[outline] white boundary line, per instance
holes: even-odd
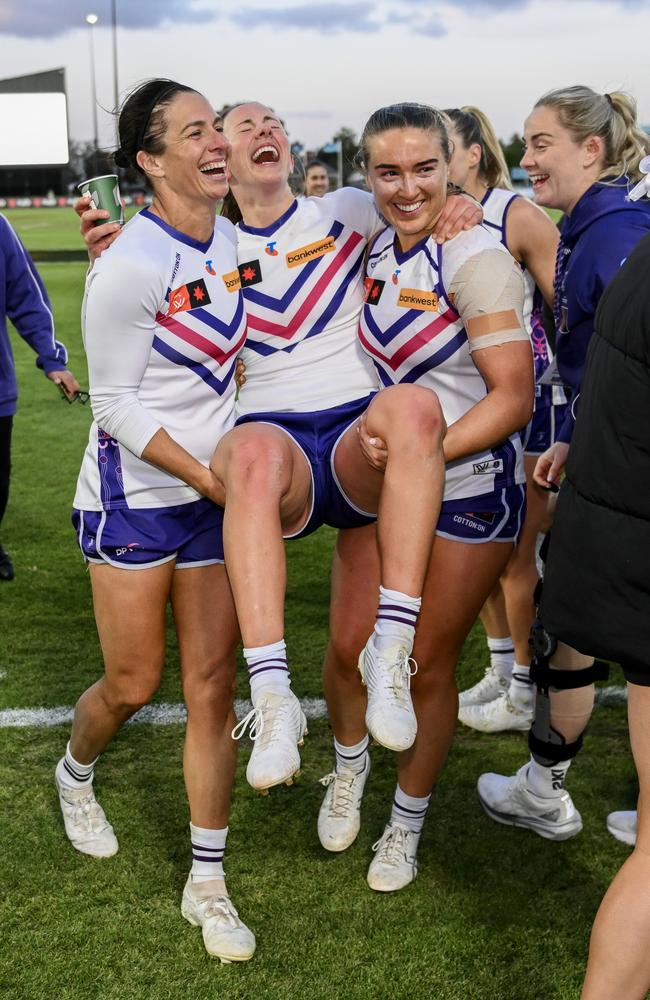
[[[73,720],[73,706],[59,706],[51,708],[35,708],[9,709],[0,711],[0,728],[40,728],[67,725]],[[162,703],[145,706],[129,722],[135,724],[155,724],[159,725],[180,724],[186,722],[186,712],[184,704]],[[620,686],[611,686],[596,689],[596,703],[602,706],[620,705],[627,703],[627,688]],[[303,710],[308,719],[318,719],[327,717],[325,700],[317,698],[300,699]],[[238,718],[242,719],[250,710],[252,706],[250,702],[237,700],[235,704],[235,711]]]

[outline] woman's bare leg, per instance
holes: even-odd
[[[650,954],[648,948],[650,937],[650,688],[628,683],[628,713],[631,744],[640,784],[636,846],[614,879],[600,905],[592,931],[586,977],[581,1000],[643,1000],[650,989]]]

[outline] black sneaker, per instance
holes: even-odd
[[[9,555],[4,548],[0,544],[0,582],[13,580],[15,575],[12,561]]]

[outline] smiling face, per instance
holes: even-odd
[[[307,169],[305,181],[305,196],[322,196],[328,192],[330,184],[328,174],[326,168],[320,165],[314,165]]]
[[[225,133],[231,145],[232,187],[251,187],[286,184],[293,167],[288,136],[280,120],[272,110],[264,105],[253,102],[235,107],[226,116],[224,122]]]
[[[534,199],[540,206],[560,209],[569,214],[581,196],[599,177],[603,160],[603,141],[597,136],[591,136],[582,141],[577,141],[569,130],[561,124],[557,111],[551,106],[539,106],[534,109],[525,121],[524,136],[526,150],[520,165],[529,172]]]
[[[164,185],[166,191],[185,199],[214,202],[223,198],[228,190],[228,175],[226,163],[230,148],[224,135],[221,121],[209,103],[202,95],[192,92],[180,92],[164,110],[166,129],[164,136],[165,148],[161,154],[149,154],[141,150],[137,155],[138,161],[151,179],[155,192]]]
[[[377,210],[396,231],[402,250],[406,251],[430,234],[445,204],[447,188],[447,167],[439,134],[419,127],[390,128],[375,135],[368,140],[367,180],[375,199]]]

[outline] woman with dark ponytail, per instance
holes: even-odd
[[[226,889],[223,864],[235,763],[233,700],[239,632],[224,562],[222,494],[209,466],[216,440],[234,425],[235,361],[245,339],[246,321],[241,292],[228,287],[227,280],[237,268],[236,239],[232,224],[215,217],[215,209],[229,187],[226,160],[230,148],[211,104],[195,90],[163,78],[144,83],[129,95],[120,110],[117,164],[141,172],[153,192],[152,204],[127,223],[120,236],[95,263],[87,279],[82,320],[94,418],[75,493],[73,521],[90,576],[96,622],[104,660],[104,675],[77,701],[69,744],[55,771],[66,834],[77,851],[95,857],[108,857],[119,850],[115,834],[93,792],[93,768],[123,723],[151,698],[159,685],[165,657],[166,604],[171,601],[178,640],[187,722],[183,763],[189,805],[192,866],[183,892],[181,912],[192,925],[201,926],[207,953],[226,962],[248,960],[255,951],[255,937],[239,918]],[[98,247],[112,241],[116,226],[103,227]]]

